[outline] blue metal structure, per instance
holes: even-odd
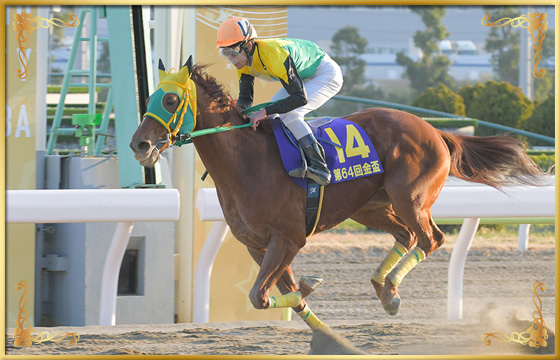
[[[97,130],[100,134],[97,140],[95,150],[93,155],[98,156],[100,155],[106,136],[102,135],[107,133],[112,105],[112,83],[97,83],[97,47],[98,41],[107,41],[110,39],[97,37],[97,28],[98,8],[94,7],[85,7],[81,9],[78,16],[79,22],[74,38],[62,84],[59,103],[58,102],[47,144],[47,154],[52,155],[59,135],[74,135],[76,128],[62,128],[61,126],[64,110],[66,97],[70,87],[75,87],[82,88],[87,87],[89,95],[88,114],[92,115],[96,113],[96,106],[95,97],[97,88],[104,87],[109,88],[106,104],[100,126]],[[89,46],[89,69],[74,69],[76,57],[80,42],[87,42]],[[89,16],[89,33],[87,37],[82,37],[82,32],[87,13]],[[88,83],[71,83],[72,78],[76,76],[84,76],[88,77]]]
[[[114,94],[115,130],[117,141],[117,150],[119,157],[119,176],[121,187],[134,187],[144,184],[144,175],[142,166],[135,160],[128,144],[139,124],[141,116],[138,106],[138,99],[136,95],[136,87],[135,65],[130,6],[107,6],[106,10],[108,22],[109,38],[109,50],[112,55],[111,70]]]

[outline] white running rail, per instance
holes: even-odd
[[[179,192],[175,189],[70,189],[66,190],[6,190],[6,223],[74,223],[97,222],[118,222],[117,227],[112,239],[111,245],[106,258],[102,276],[99,321],[100,326],[111,326],[116,324],[116,301],[119,270],[133,226],[133,222],[156,222],[177,221],[179,217]]]
[[[506,187],[504,193],[489,186],[468,184],[468,186],[445,186],[432,208],[432,215],[434,219],[446,219],[455,218],[464,220],[451,256],[448,273],[448,319],[462,319],[463,276],[465,263],[468,251],[472,243],[481,218],[521,218],[521,222],[529,218],[553,218],[555,211],[554,199],[555,189],[554,185],[538,187]],[[194,290],[194,322],[208,322],[209,315],[210,279],[213,262],[221,244],[228,230],[217,196],[216,189],[200,189],[197,195],[196,204],[201,221],[215,221],[211,233],[206,241],[196,267]],[[522,225],[523,231],[527,232],[528,226]]]

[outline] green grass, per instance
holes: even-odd
[[[336,227],[330,230],[327,231],[335,233],[354,232],[360,232],[373,231],[373,229],[370,229],[363,225],[351,219],[347,219]]]
[[[509,238],[513,237],[517,238],[518,234],[518,225],[510,224],[499,224],[495,225],[483,224],[478,227],[477,236],[489,239],[500,238]],[[378,232],[382,231],[369,228],[350,219],[347,219],[336,227],[327,231],[333,233],[343,233]],[[545,225],[533,224],[530,228],[530,235],[531,239],[545,239],[550,240],[550,238],[555,236],[555,225]],[[459,232],[461,225],[439,225],[440,229],[446,234],[451,235],[455,235]]]

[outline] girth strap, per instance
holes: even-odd
[[[322,206],[324,187],[320,185],[312,180],[308,179],[307,190],[306,217],[306,237],[310,237],[314,233],[319,220]]]

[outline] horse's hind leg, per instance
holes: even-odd
[[[395,315],[398,311],[400,304],[400,298],[395,287],[390,288],[391,291],[384,292],[385,277],[391,272],[406,253],[415,245],[416,241],[414,233],[398,218],[390,205],[383,206],[376,206],[363,208],[351,218],[354,220],[369,227],[385,231],[393,235],[396,241],[393,247],[376,269],[372,275],[371,282],[375,289],[377,295],[386,311],[391,315]]]
[[[410,182],[405,186],[397,181],[387,181],[386,191],[390,199],[395,213],[398,217],[416,237],[417,243],[416,248],[408,252],[385,278],[385,283],[382,293],[382,299],[391,298],[397,294],[397,288],[405,277],[415,266],[443,244],[445,239],[444,235],[432,219],[430,209],[439,194],[444,182],[448,170],[444,166],[436,168],[428,169],[418,178]],[[407,177],[406,172],[400,178]]]

